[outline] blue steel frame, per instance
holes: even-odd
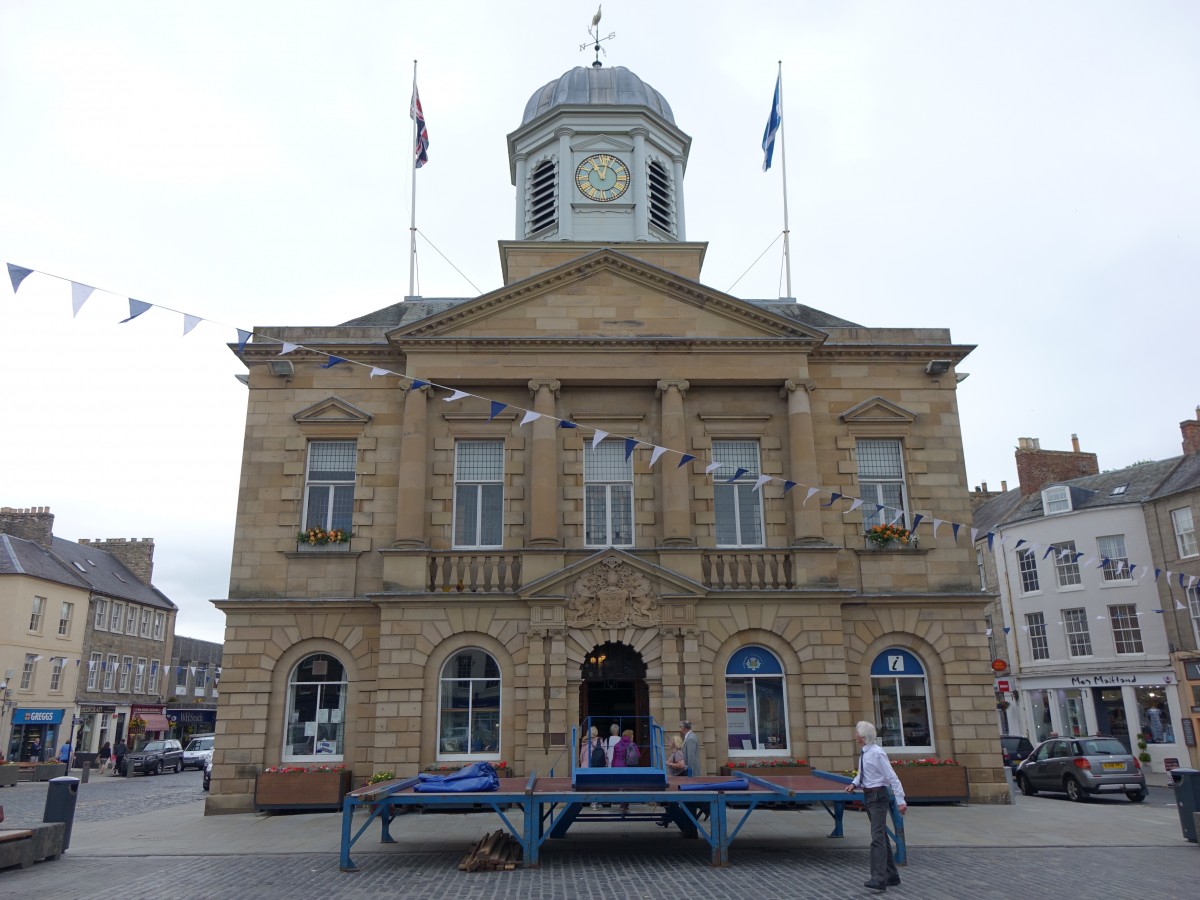
[[[763,791],[652,790],[640,791],[584,790],[538,791],[536,771],[529,776],[522,791],[453,794],[417,793],[411,790],[419,779],[409,778],[350,793],[343,802],[342,833],[339,864],[342,871],[358,871],[349,854],[352,847],[376,818],[381,822],[381,843],[395,843],[388,830],[397,807],[410,806],[439,810],[488,808],[495,812],[521,846],[525,867],[539,866],[540,849],[548,839],[564,837],[587,803],[657,803],[666,807],[668,816],[687,834],[698,834],[710,845],[712,866],[728,866],[730,846],[753,810],[786,804],[820,803],[836,821],[831,838],[843,836],[843,815],[846,804],[857,800],[844,789],[850,778],[826,772],[813,772],[817,777],[828,779],[838,787],[817,791],[793,790],[752,775],[740,776]],[[893,795],[891,805],[893,829],[888,832],[896,845],[895,860],[898,865],[907,865],[904,825]],[[370,815],[357,831],[352,828],[355,809],[368,806]],[[522,826],[518,829],[507,813],[516,806],[523,814]],[[698,814],[702,808],[708,808],[708,828],[701,824]],[[743,811],[734,828],[730,830],[730,813],[736,814]]]

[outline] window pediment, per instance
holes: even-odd
[[[358,407],[336,396],[331,396],[293,414],[293,418],[300,426],[302,432],[306,435],[333,436],[358,436],[372,419],[372,415]]]
[[[859,424],[912,425],[917,418],[916,414],[881,396],[874,396],[840,413],[838,417],[848,424]]]

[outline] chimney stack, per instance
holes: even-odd
[[[1019,438],[1015,458],[1020,487],[1022,496],[1028,496],[1040,491],[1048,484],[1099,474],[1097,454],[1080,452],[1077,435],[1072,434],[1072,451],[1053,451],[1040,449],[1040,439],[1032,438]]]
[[[1188,457],[1200,453],[1200,407],[1196,407],[1196,420],[1186,420],[1180,423],[1183,453]]]
[[[4,533],[36,543],[46,551],[51,551],[52,545],[54,516],[50,512],[48,507],[36,507],[25,509],[16,509],[3,506],[0,510],[0,532]]]
[[[113,538],[105,540],[80,539],[77,543],[84,546],[90,546],[106,552],[118,559],[135,577],[148,586],[152,583],[154,543],[152,538],[134,539]]]

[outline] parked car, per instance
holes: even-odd
[[[208,791],[210,787],[213,762],[211,752],[205,764],[202,784],[203,790]]]
[[[202,734],[194,736],[184,750],[183,763],[185,767],[193,767],[200,770],[204,769],[208,759],[212,755],[214,734]]]
[[[160,774],[167,769],[172,769],[177,773],[183,770],[183,751],[179,741],[172,739],[157,739],[144,742],[126,756],[126,765],[129,773]]]
[[[1017,768],[1016,780],[1024,795],[1031,796],[1041,791],[1064,792],[1074,801],[1086,801],[1093,794],[1123,792],[1131,802],[1142,802],[1147,795],[1146,781],[1139,762],[1118,739],[1110,736],[1090,736],[1064,739],[1056,738],[1040,743]]]
[[[1002,735],[1000,739],[1004,764],[1012,769],[1015,774],[1020,763],[1027,758],[1034,748],[1030,740],[1024,736]]]

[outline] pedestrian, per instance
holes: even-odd
[[[112,755],[112,750],[110,742],[105,741],[98,753],[98,757],[101,772],[107,771]]]
[[[34,741],[30,749],[30,760],[39,763],[42,761],[42,745],[40,737],[35,737]]]
[[[618,724],[614,723],[610,725],[610,734],[605,741],[607,764],[611,768],[614,764],[614,752],[615,748],[621,739],[620,734],[620,729]]]
[[[121,775],[125,775],[125,759],[127,752],[127,748],[124,739],[118,739],[113,751],[114,763],[113,774]]]
[[[683,749],[683,739],[678,735],[671,735],[668,740],[669,756],[666,763],[667,774],[678,776],[685,774],[687,767]],[[670,823],[669,813],[665,812],[655,823],[660,827],[667,827]]]
[[[69,741],[65,741],[61,747],[58,754],[58,761],[61,763],[66,764],[69,771],[70,765],[72,747]]]
[[[597,751],[604,753],[604,746],[599,736],[598,728],[592,725],[588,736],[581,744],[579,755],[579,767],[590,767],[594,765],[594,760],[593,753]],[[600,759],[596,758],[595,762],[602,762]],[[603,762],[606,762],[606,754]]]
[[[883,748],[876,743],[876,728],[871,722],[861,721],[856,724],[855,741],[860,750],[858,772],[845,790],[849,793],[861,787],[864,794],[864,803],[871,826],[870,879],[864,883],[865,887],[882,892],[890,886],[898,886],[901,882],[894,860],[892,849],[886,830],[888,814],[891,808],[890,787],[900,814],[904,815],[906,808],[904,790]]]
[[[686,776],[697,776],[701,775],[699,755],[699,744],[698,737],[692,729],[691,721],[685,720],[680,723],[679,733],[683,744],[684,757],[687,767]]]

